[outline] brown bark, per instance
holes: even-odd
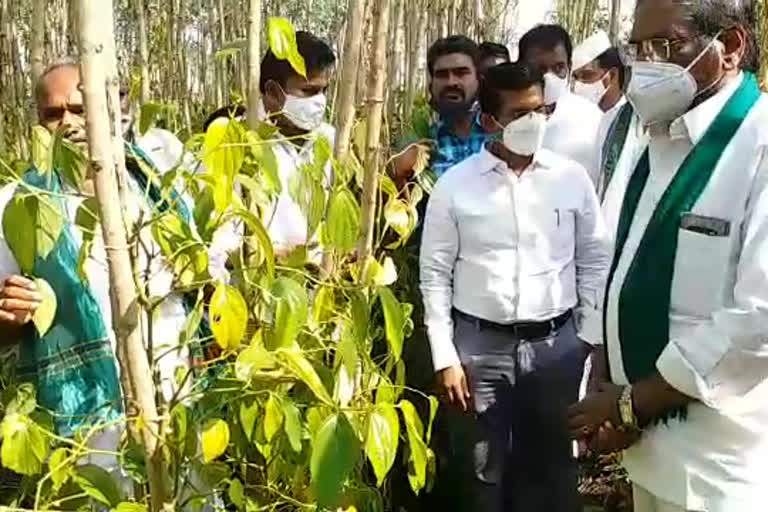
[[[355,116],[355,103],[357,82],[360,60],[360,52],[356,50],[360,47],[363,32],[364,0],[349,0],[347,8],[348,17],[347,22],[347,29],[344,38],[343,63],[339,80],[339,91],[340,105],[338,109],[336,125],[337,131],[335,145],[335,157],[343,165],[348,152]]]
[[[141,83],[140,87],[139,102],[142,107],[150,100],[149,57],[146,11],[145,10],[144,0],[133,0],[137,23],[138,51],[138,64]]]

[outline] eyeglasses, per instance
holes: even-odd
[[[518,111],[511,115],[511,120],[513,121],[521,118],[533,113],[548,115],[547,108],[544,104],[535,109],[522,111]]]
[[[662,62],[666,62],[677,57],[683,57],[687,49],[687,45],[692,42],[695,38],[666,39],[668,38],[655,38],[633,43],[626,43],[619,46],[620,58],[625,65],[630,65],[638,60],[644,60]]]

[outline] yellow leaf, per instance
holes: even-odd
[[[204,463],[209,463],[216,459],[224,453],[228,446],[230,438],[230,431],[227,423],[221,419],[215,419],[209,421],[205,426],[202,433],[202,448]]]
[[[44,336],[50,328],[53,322],[57,309],[57,299],[54,291],[48,283],[48,282],[40,278],[36,278],[35,281],[38,293],[42,296],[42,301],[32,317],[32,320],[40,336]]]
[[[210,315],[211,327],[216,343],[223,349],[235,349],[239,346],[245,334],[247,323],[248,312],[245,300],[237,289],[223,283],[219,283],[211,299],[210,306]]]
[[[415,144],[414,146],[417,151],[417,156],[416,161],[413,166],[414,176],[418,176],[427,166],[429,162],[430,158],[430,147],[424,144]]]

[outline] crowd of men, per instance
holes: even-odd
[[[449,426],[438,467],[461,471],[454,510],[533,512],[582,510],[573,440],[597,453],[622,452],[638,512],[755,512],[763,510],[768,471],[768,174],[768,100],[759,90],[755,76],[757,59],[752,2],[732,0],[646,0],[638,2],[628,43],[615,44],[601,31],[574,48],[567,30],[557,25],[537,25],[520,39],[515,63],[504,45],[453,36],[433,42],[427,55],[431,104],[436,113],[430,167],[437,176],[420,233],[420,281],[437,388]],[[68,435],[86,422],[121,414],[104,247],[97,239],[85,267],[87,283],[76,274],[80,233],[68,225],[48,258],[36,260],[33,275],[45,278],[63,300],[52,329],[41,339],[29,322],[42,297],[22,272],[5,236],[0,237],[0,320],[3,341],[19,346],[19,370],[37,383],[40,403],[57,414],[60,434]],[[268,51],[261,68],[262,119],[277,126],[276,156],[283,193],[274,200],[267,227],[279,255],[314,243],[301,209],[288,194],[290,178],[311,158],[317,137],[334,138],[333,128],[324,122],[327,88],[336,58],[328,45],[309,33],[297,32],[297,46],[306,63],[306,79]],[[65,125],[69,140],[83,144],[85,126],[78,63],[66,60],[52,65],[42,77],[36,94],[41,123],[53,132]],[[187,313],[185,296],[168,290],[167,267],[161,260],[148,280],[152,296],[166,296],[154,322],[164,393],[174,394],[173,371],[194,357],[175,344]],[[164,173],[184,158],[182,147],[161,129],[136,137],[128,103],[123,110],[130,160],[142,159]],[[136,219],[149,205],[140,166],[128,165],[134,184],[127,214]],[[418,149],[405,147],[389,169],[399,187],[411,181]],[[58,192],[72,187],[62,178],[46,183],[34,169],[25,175],[25,184]],[[222,267],[236,232],[215,239],[211,267]],[[0,190],[0,211],[24,188],[13,185]],[[115,433],[107,431],[98,441],[103,450],[116,443]],[[141,235],[149,254],[160,254],[149,232]],[[82,195],[74,194],[64,210],[73,218]],[[244,113],[223,108],[208,120]],[[225,268],[211,268],[211,274],[226,276]],[[587,386],[580,393],[588,358]]]

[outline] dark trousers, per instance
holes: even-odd
[[[574,512],[581,510],[581,500],[577,489],[578,471],[567,429],[566,412],[568,406],[576,402],[585,359],[584,344],[577,338],[572,319],[550,337],[530,340],[516,339],[510,331],[482,327],[458,316],[455,320],[455,342],[467,374],[474,408],[473,412],[465,414],[450,410],[443,418],[450,437],[442,452],[441,466],[453,474],[462,473],[463,478],[448,478],[463,488],[453,510],[470,510],[474,512]]]

